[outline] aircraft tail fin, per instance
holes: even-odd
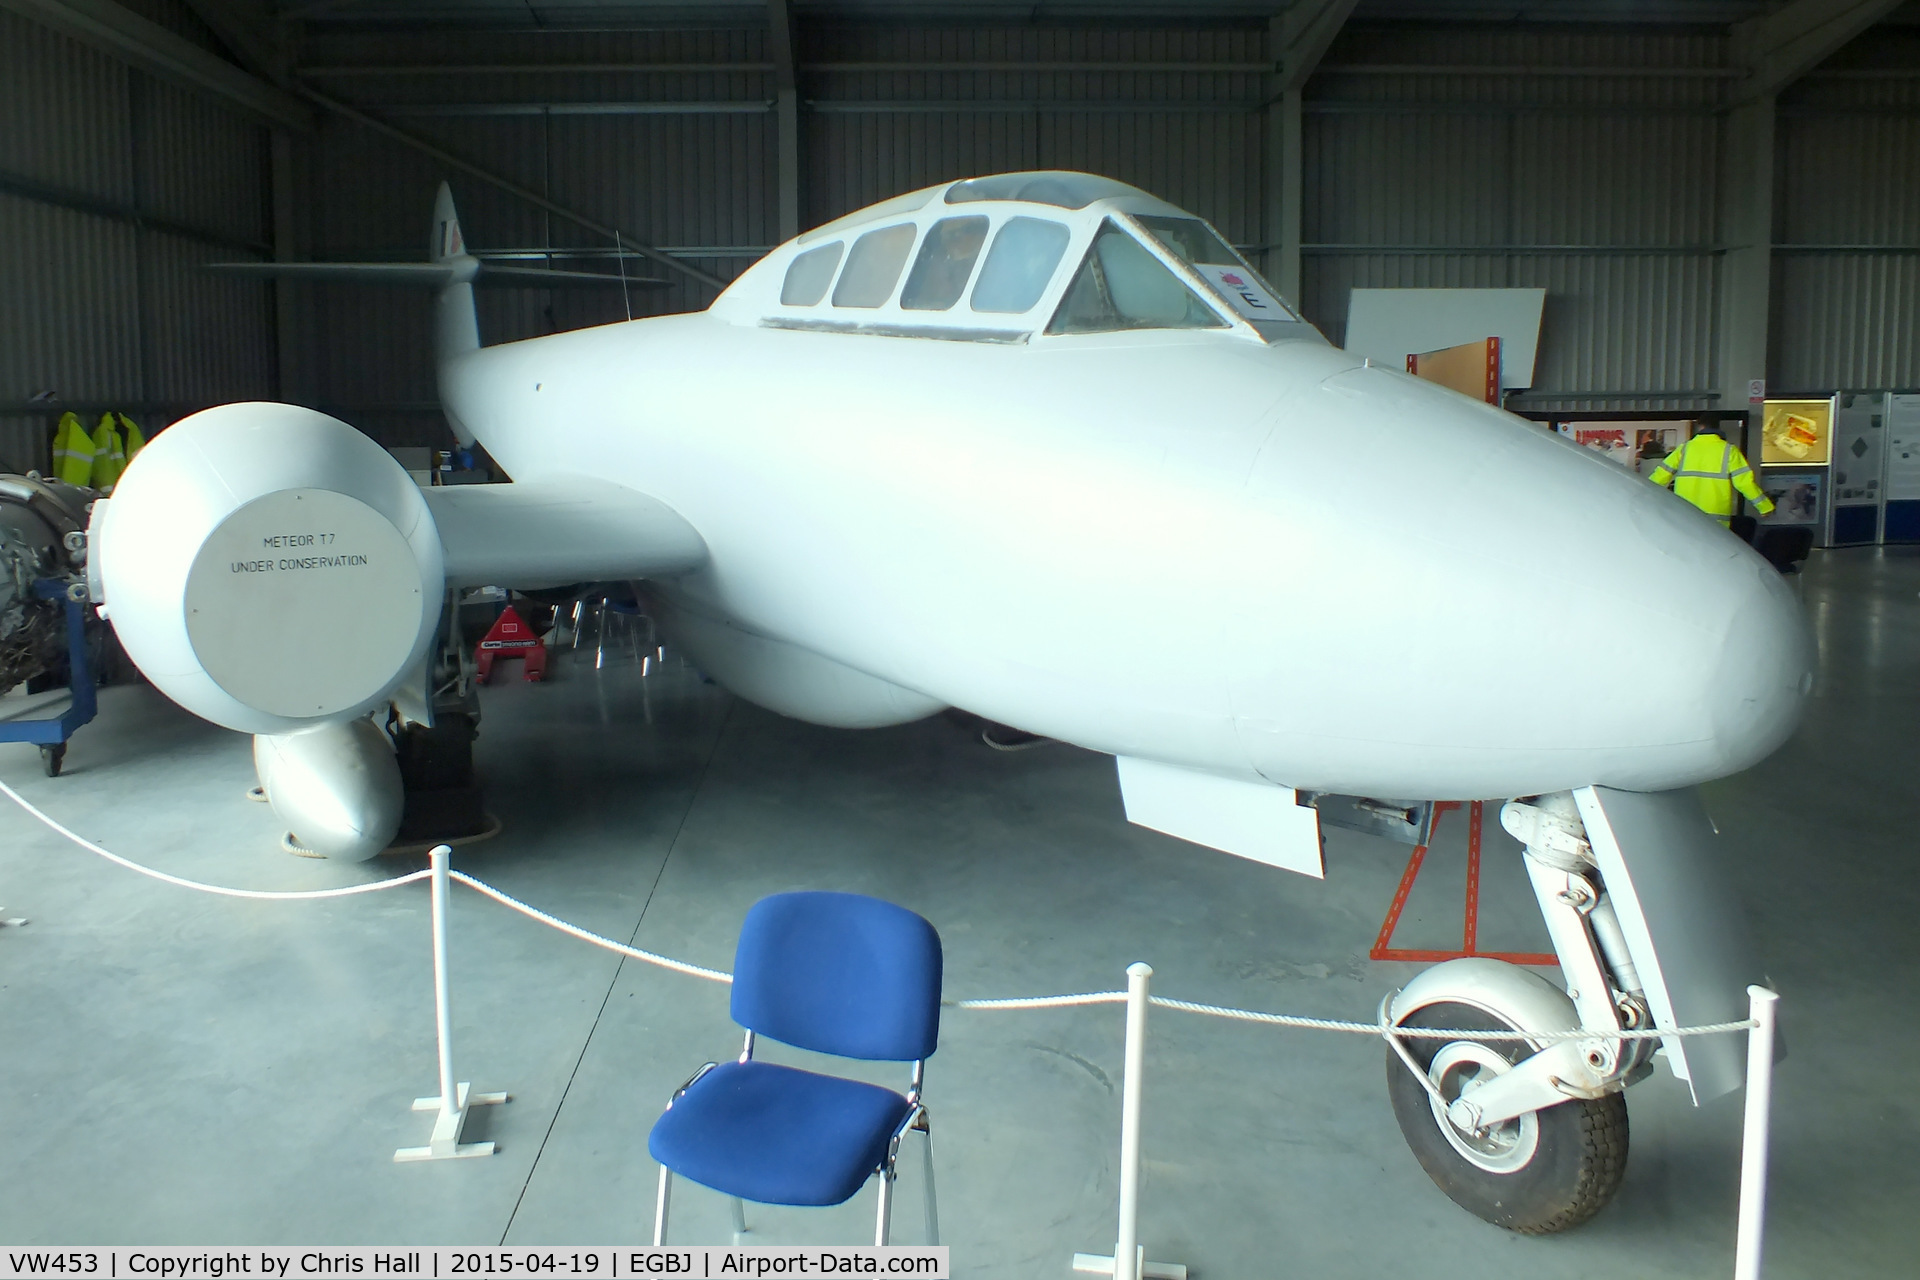
[[[448,269],[447,281],[439,288],[435,301],[435,360],[439,397],[449,426],[463,447],[474,443],[474,434],[449,407],[451,367],[457,359],[479,349],[480,343],[472,282],[478,273],[479,261],[467,253],[449,185],[442,181],[436,197],[429,254],[433,265]]]
[[[449,185],[443,182],[439,188],[434,209],[430,259],[435,266],[450,269],[437,295],[435,323],[436,362],[443,368],[449,360],[478,349],[480,345],[472,285],[480,263],[467,252]]]

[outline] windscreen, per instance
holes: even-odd
[[[1205,224],[1198,219],[1150,215],[1138,216],[1136,220],[1168,250],[1190,264],[1247,320],[1299,323],[1300,318],[1277,293]]]
[[[1226,328],[1227,324],[1186,285],[1134,238],[1110,222],[1101,227],[1046,332],[1054,334],[1088,333],[1138,329]]]

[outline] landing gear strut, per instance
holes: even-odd
[[[1526,846],[1525,863],[1568,986],[1565,992],[1528,970],[1482,957],[1448,961],[1421,974],[1391,1001],[1388,1017],[1395,1026],[1507,1032],[1594,1032],[1590,1038],[1490,1039],[1398,1038],[1387,1053],[1388,1091],[1404,1137],[1429,1176],[1455,1202],[1489,1222],[1526,1234],[1547,1234],[1578,1225],[1606,1206],[1621,1184],[1629,1145],[1625,1087],[1648,1074],[1653,1041],[1619,1039],[1619,1031],[1651,1026],[1646,998],[1572,796],[1562,793],[1504,805],[1501,824]]]

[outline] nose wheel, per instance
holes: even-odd
[[[1596,1099],[1573,1099],[1476,1131],[1463,1130],[1449,1118],[1446,1106],[1472,1085],[1505,1072],[1534,1051],[1525,1041],[1408,1038],[1402,1042],[1438,1091],[1430,1091],[1391,1048],[1387,1051],[1388,1089],[1394,1112],[1409,1147],[1436,1185],[1455,1202],[1488,1222],[1525,1234],[1551,1234],[1585,1222],[1609,1202],[1620,1187],[1629,1147],[1625,1096],[1615,1093]],[[1438,1003],[1418,1009],[1400,1021],[1400,1026],[1495,1031],[1520,1030],[1474,1006]]]

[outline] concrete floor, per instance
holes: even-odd
[[[492,1159],[395,1167],[391,1149],[427,1138],[408,1100],[435,1091],[425,887],[339,901],[278,904],[217,899],[144,880],[66,843],[0,799],[0,904],[32,925],[0,932],[0,1239],[10,1243],[625,1243],[647,1237],[655,1176],[644,1137],[667,1092],[702,1061],[737,1051],[723,988],[618,959],[459,891],[451,935],[459,1076],[515,1096],[476,1125],[502,1148]],[[741,704],[672,664],[645,680],[626,662],[599,673],[568,656],[547,684],[488,689],[480,761],[504,833],[458,852],[455,865],[589,929],[724,969],[743,912],[763,894],[805,886],[867,891],[914,907],[942,930],[949,998],[1112,989],[1135,958],[1155,964],[1157,993],[1254,1008],[1361,1019],[1418,967],[1365,959],[1407,854],[1403,846],[1332,831],[1325,884],[1200,849],[1123,823],[1110,759],[1061,746],[998,754],[947,718],[873,733],[814,729]],[[1708,788],[1784,1005],[1792,1052],[1779,1075],[1768,1275],[1837,1277],[1909,1275],[1920,1252],[1912,1062],[1920,1059],[1920,904],[1907,811],[1920,680],[1920,554],[1818,553],[1801,583],[1824,655],[1813,713],[1796,739],[1759,769]],[[1730,1273],[1740,1098],[1694,1111],[1665,1072],[1632,1091],[1633,1153],[1622,1195],[1590,1225],[1555,1239],[1521,1239],[1469,1217],[1434,1189],[1406,1149],[1386,1104],[1378,1043],[1155,1012],[1148,1050],[1143,1232],[1150,1253],[1209,1277],[1702,1277]],[[1120,1010],[948,1013],[930,1073],[943,1224],[958,1276],[1066,1277],[1072,1252],[1111,1248],[1116,1185]],[[64,778],[44,779],[32,747],[0,746],[0,777],[107,848],[186,876],[267,889],[331,886],[394,874],[418,860],[344,866],[281,855],[271,811],[246,801],[250,747],[135,684],[106,691],[101,719],[75,737]],[[1442,946],[1457,937],[1464,825],[1453,815],[1397,941]],[[1545,941],[1511,844],[1490,833],[1483,945],[1538,949]],[[766,1242],[859,1241],[870,1231],[871,1192],[841,1210],[752,1212]],[[675,1239],[724,1241],[724,1201],[693,1187],[677,1197]],[[907,1163],[897,1238],[918,1238],[918,1161]],[[1622,696],[1643,696],[1648,681],[1621,655]]]

